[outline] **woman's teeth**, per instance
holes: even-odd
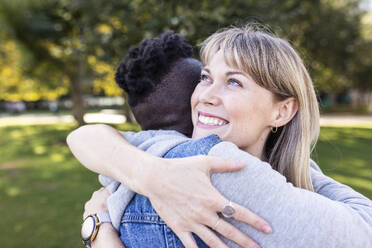
[[[220,119],[216,118],[210,117],[199,115],[199,121],[204,124],[206,125],[210,125],[221,126],[227,123],[227,122],[224,121]]]

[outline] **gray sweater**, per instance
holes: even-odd
[[[216,173],[211,176],[212,183],[226,198],[247,208],[267,220],[273,228],[273,233],[269,235],[264,234],[243,223],[231,219],[227,220],[247,234],[263,247],[338,247],[372,247],[372,202],[364,196],[324,175],[315,163],[311,160],[311,175],[314,188],[316,193],[294,187],[291,183],[287,183],[286,178],[271,168],[269,164],[241,150],[231,142],[221,142],[213,147],[208,155],[219,157],[228,157],[246,161],[247,165],[242,171],[230,173]],[[152,154],[160,157],[176,145],[185,142],[188,138],[174,131],[146,131],[137,133],[127,132],[123,134],[126,140],[139,148]],[[100,176],[100,182],[110,190],[111,194],[107,203],[114,227],[119,228],[121,218],[126,206],[135,194],[123,185],[107,177]],[[239,247],[230,241],[221,237],[230,247]]]

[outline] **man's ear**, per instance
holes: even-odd
[[[278,110],[275,122],[272,126],[280,127],[285,125],[293,119],[298,110],[298,104],[297,100],[293,97],[291,97],[279,102],[278,103]]]

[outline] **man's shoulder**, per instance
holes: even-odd
[[[180,144],[191,139],[182,134],[176,131],[168,130],[145,130],[147,131],[133,132],[121,132],[125,139],[130,143],[140,149],[148,152],[154,155],[159,156],[163,156],[167,151]]]
[[[193,140],[192,139],[186,140],[173,148],[166,154],[165,153],[165,157],[169,158],[184,157],[202,155],[207,155],[211,148],[221,142],[220,138],[216,135],[213,134],[199,139]]]
[[[120,132],[124,137],[127,141],[136,146],[138,146],[143,143],[153,138],[157,137],[162,139],[176,137],[187,137],[182,134],[176,131],[172,130],[147,130],[143,131],[136,132],[130,131],[120,131]]]

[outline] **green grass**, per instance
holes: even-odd
[[[312,157],[319,165],[323,171],[323,173],[337,180],[350,186],[354,189],[371,199],[372,199],[372,126],[366,126],[362,127],[324,127],[321,129],[320,138]]]
[[[69,124],[58,124],[54,125],[12,126],[0,127],[0,231],[0,246],[5,248],[32,247],[80,247],[80,228],[83,205],[89,198],[93,190],[99,187],[96,176],[82,167],[73,157],[66,146],[65,137],[76,126]],[[313,156],[325,173],[344,183],[348,184],[368,197],[372,199],[372,127],[366,128],[322,128],[319,144]],[[135,126],[121,125],[120,129],[126,130],[139,128]]]
[[[65,140],[67,134],[76,127],[69,124],[59,124],[57,125],[13,126],[0,128],[0,214],[1,218],[0,225],[0,247],[8,248],[31,247],[47,248],[58,247],[81,247],[80,234],[80,227],[84,202],[89,199],[92,191],[100,187],[97,181],[97,176],[85,169],[74,159],[66,145]],[[136,129],[134,126],[122,125],[120,129]]]

